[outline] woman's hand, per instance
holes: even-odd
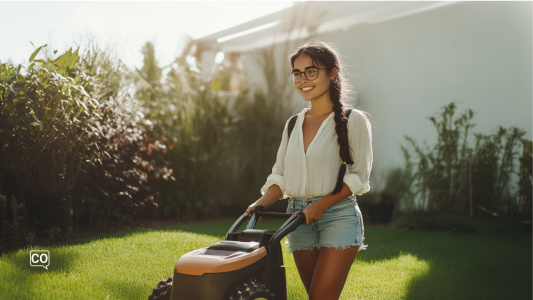
[[[254,202],[256,203],[251,204],[245,212],[244,214],[248,219],[248,220],[250,219],[249,214],[253,212],[254,211],[256,206],[260,205],[262,204],[258,203],[259,201]],[[262,217],[260,216],[258,221],[261,221]]]
[[[304,208],[303,212],[306,216],[306,220],[305,225],[309,225],[316,221],[321,220],[324,209],[320,206],[315,203]]]

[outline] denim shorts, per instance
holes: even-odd
[[[367,245],[363,245],[364,237],[364,226],[361,212],[357,203],[355,196],[352,195],[336,203],[325,209],[320,220],[314,222],[308,225],[302,224],[287,236],[289,244],[289,253],[298,250],[311,250],[315,247],[331,247],[336,249],[340,248],[344,249],[348,246],[356,245],[359,246],[359,250],[366,250]],[[322,196],[312,198],[306,198],[290,197],[288,200],[288,205],[286,213],[292,214],[298,211],[303,211],[305,207],[316,203]]]

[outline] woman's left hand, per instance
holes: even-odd
[[[305,225],[309,225],[312,223],[321,219],[324,210],[320,206],[315,203],[306,207],[303,211],[306,217],[306,221]]]

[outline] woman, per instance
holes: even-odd
[[[288,132],[288,120],[285,126],[275,165],[265,184],[261,189],[262,197],[250,206],[245,213],[246,217],[258,204],[267,207],[277,201],[288,197],[287,213],[305,212],[306,222],[288,235],[290,253],[292,253],[301,279],[311,300],[326,300],[339,298],[347,278],[349,271],[358,251],[366,249],[367,245],[363,245],[364,235],[364,226],[362,216],[354,195],[369,192],[369,177],[373,160],[371,126],[364,112],[350,107],[346,102],[350,86],[344,76],[343,68],[337,52],[331,45],[318,41],[313,41],[302,46],[290,56],[290,62],[293,69],[289,75],[297,92],[312,105],[301,110],[289,139]],[[343,130],[347,130],[348,141],[341,139]],[[353,110],[346,119],[346,113],[349,109]]]

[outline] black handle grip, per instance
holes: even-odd
[[[269,270],[276,270],[278,265],[277,257],[282,254],[277,253],[280,249],[279,245],[281,241],[281,239],[287,235],[306,222],[306,216],[302,211],[298,211],[293,214],[290,219],[285,222],[276,232],[271,238],[269,242],[269,251],[273,252],[269,257],[266,269]]]
[[[235,232],[237,232],[237,230],[244,222],[246,219],[246,217],[243,213],[230,228],[226,235],[225,241],[226,240],[228,240],[229,234]]]

